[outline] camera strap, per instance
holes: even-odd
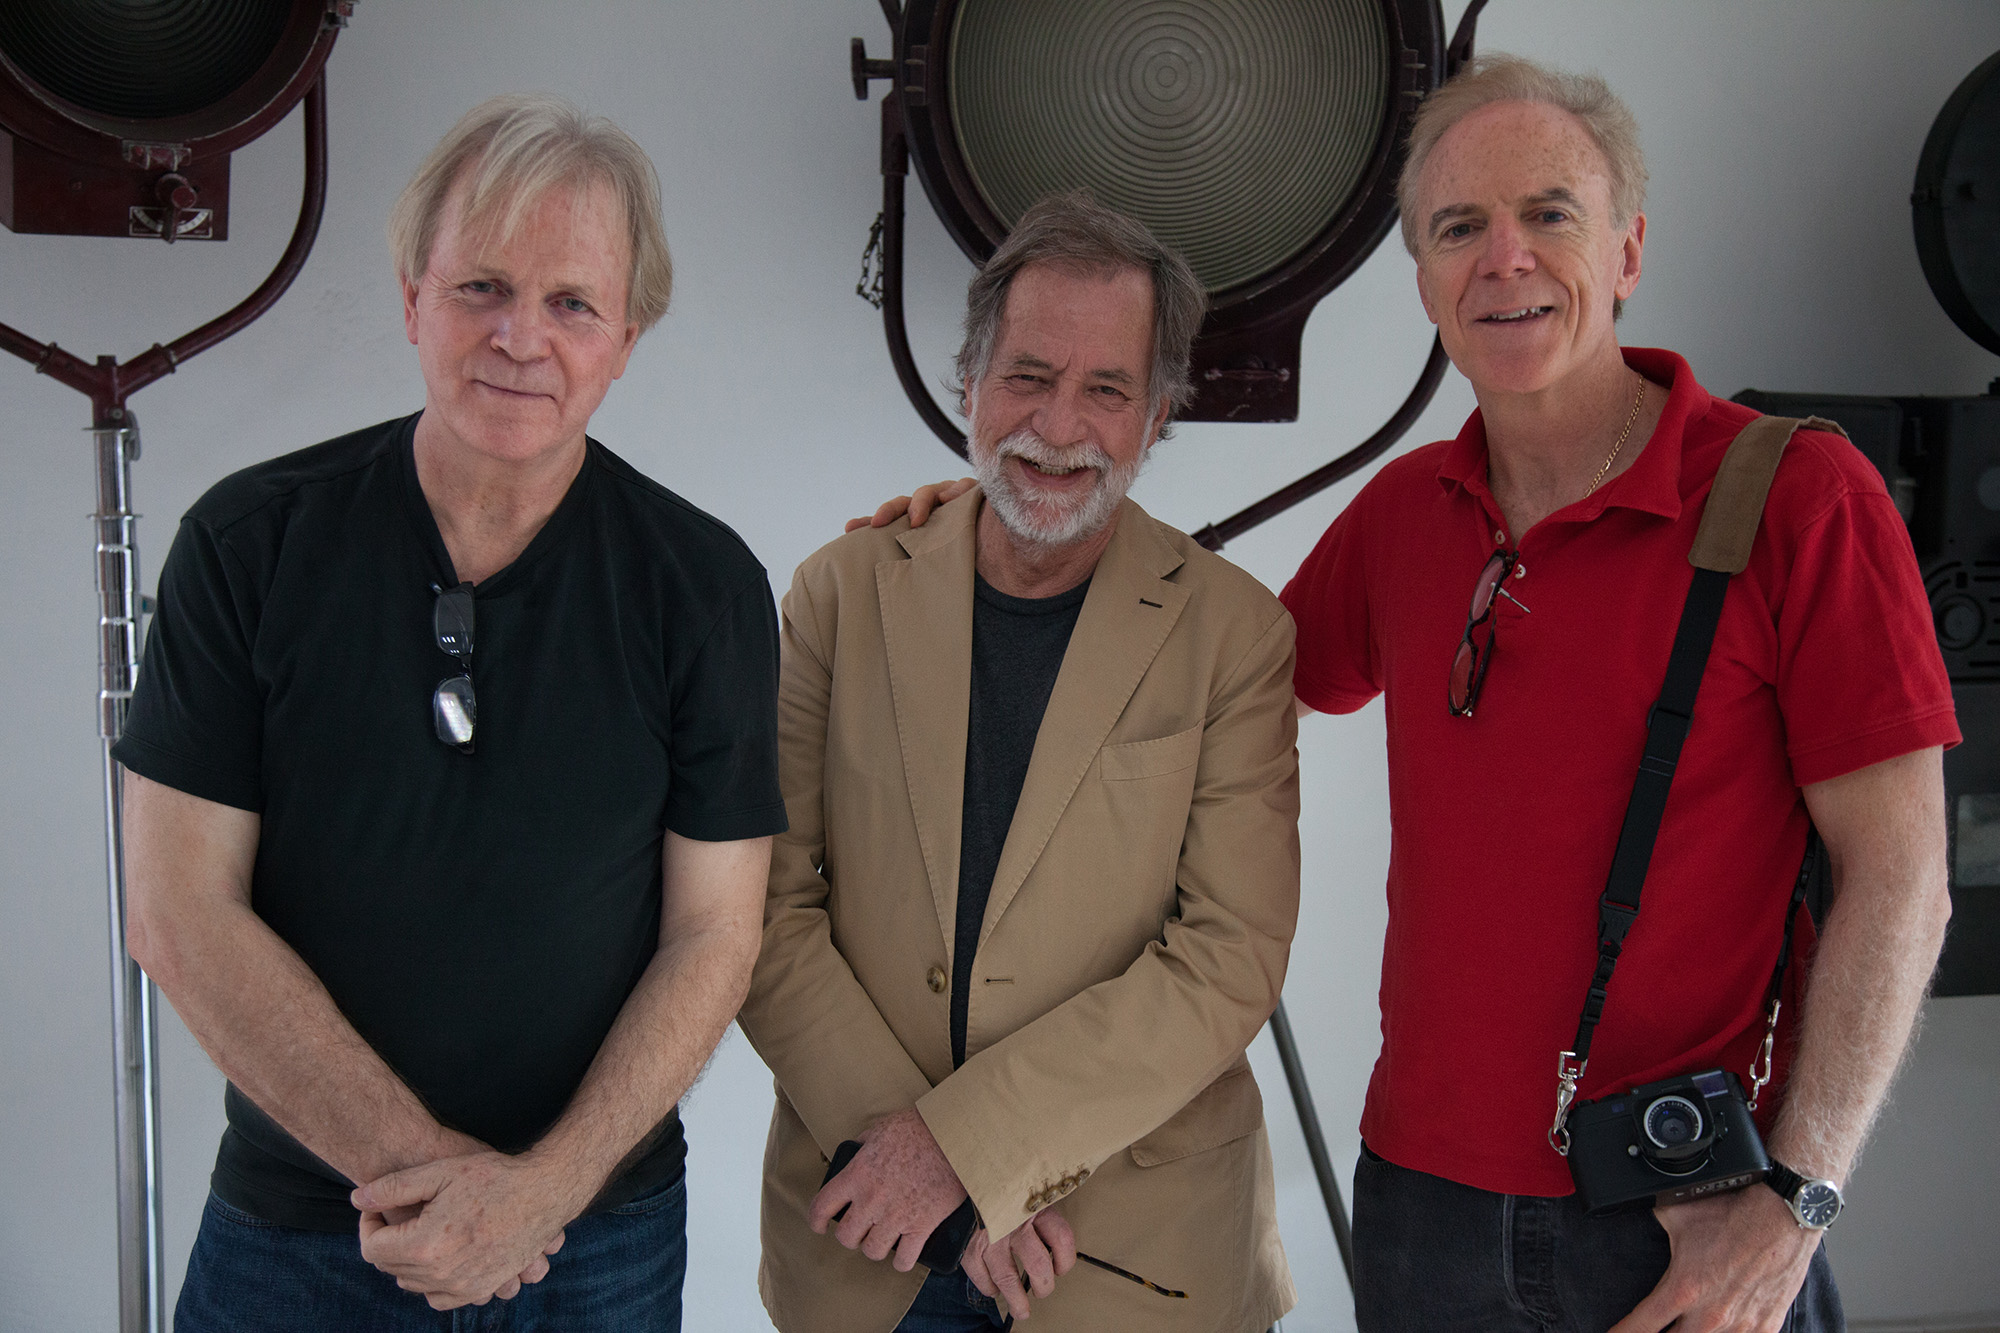
[[[1731,578],[1747,567],[1768,492],[1784,448],[1799,428],[1845,433],[1826,420],[1761,416],[1744,427],[1728,447],[1711,488],[1689,558],[1695,572],[1671,650],[1662,690],[1648,716],[1646,741],[1599,906],[1598,955],[1571,1048],[1559,1053],[1557,1107],[1548,1142],[1560,1155],[1568,1155],[1567,1117],[1588,1062],[1594,1030],[1601,1018],[1618,958],[1640,908],[1641,894]],[[1820,840],[1813,830],[1785,920],[1784,937],[1766,1001],[1767,1031],[1752,1070],[1751,1110],[1769,1077],[1782,984],[1791,951],[1793,925],[1820,854]]]

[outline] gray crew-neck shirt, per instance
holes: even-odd
[[[1033,753],[1038,732],[1090,582],[1052,597],[1029,599],[1003,594],[975,574],[974,622],[958,892],[951,988],[951,1037],[955,1068],[966,1059],[968,999],[977,944],[992,884]]]

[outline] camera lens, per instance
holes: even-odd
[[[1704,1133],[1702,1112],[1688,1099],[1677,1095],[1665,1095],[1656,1100],[1645,1109],[1642,1121],[1646,1134],[1659,1149],[1674,1149],[1690,1144]]]

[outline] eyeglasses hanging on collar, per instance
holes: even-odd
[[[476,715],[476,704],[470,667],[474,643],[474,603],[472,583],[463,582],[449,589],[433,583],[436,599],[433,616],[436,647],[458,661],[461,673],[439,682],[432,697],[433,720],[438,740],[465,753],[472,754]]]

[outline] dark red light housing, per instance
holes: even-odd
[[[222,240],[227,236],[230,153],[268,130],[295,106],[318,75],[354,0],[8,0],[0,6],[0,223],[18,233]]]

